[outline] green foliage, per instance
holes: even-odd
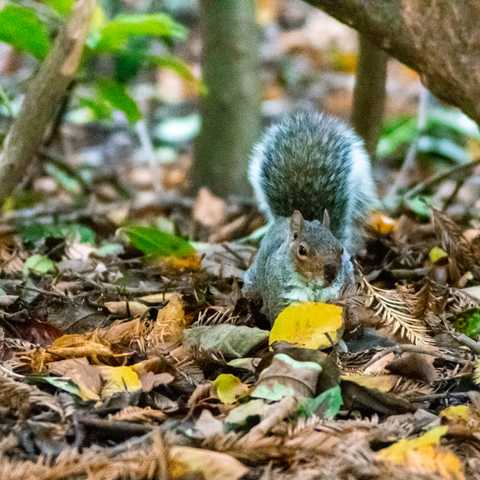
[[[47,28],[33,10],[17,5],[7,4],[0,12],[0,41],[11,45],[18,50],[23,51],[32,55],[38,59],[43,59],[46,55],[50,47],[50,41]]]
[[[125,86],[114,80],[105,78],[97,81],[97,90],[101,99],[115,109],[123,112],[130,123],[134,123],[141,119],[142,115],[138,106],[134,99],[129,94]]]
[[[392,119],[385,123],[377,148],[377,155],[381,158],[387,157],[397,154],[410,144],[416,142],[417,152],[439,157],[455,163],[464,163],[471,160],[470,155],[465,146],[468,139],[480,140],[480,131],[475,123],[458,110],[451,108],[437,108],[428,112],[426,127],[421,132],[418,128],[416,118],[404,116]]]
[[[30,257],[25,261],[23,269],[23,273],[27,276],[31,273],[42,276],[43,275],[54,272],[56,268],[54,262],[46,256],[37,254]]]
[[[135,226],[121,228],[121,232],[125,233],[130,243],[136,248],[148,256],[165,256],[184,257],[194,254],[195,250],[191,243],[177,236],[173,235],[152,227]]]
[[[80,194],[83,190],[83,186],[81,181],[77,177],[73,175],[65,169],[61,167],[54,163],[49,162],[45,165],[45,169],[48,174],[52,176],[57,183],[68,192],[74,195]]]
[[[405,206],[411,211],[417,215],[420,219],[425,220],[430,219],[432,213],[431,209],[432,205],[431,197],[420,195],[409,198],[405,198]]]
[[[480,308],[476,308],[464,313],[457,318],[454,323],[455,329],[467,335],[472,338],[477,339],[480,335]]]
[[[322,417],[322,418],[333,419],[339,412],[343,403],[340,385],[339,387],[338,385],[325,391],[315,398],[307,398],[298,407],[298,416],[309,417],[315,415]]]
[[[62,239],[72,238],[77,240],[82,243],[87,243],[94,244],[96,236],[94,231],[89,227],[79,224],[52,224],[48,225],[40,224],[31,224],[20,227],[20,234],[24,242],[34,244],[38,243],[49,238]]]
[[[66,16],[71,10],[74,4],[74,0],[43,0],[46,5],[47,5],[54,10],[59,14],[63,16]]]
[[[103,25],[89,40],[89,45],[95,52],[114,52],[126,47],[128,39],[134,36],[143,36],[178,39],[185,39],[187,31],[183,26],[176,22],[169,15],[157,13],[159,14],[148,14],[120,15]]]

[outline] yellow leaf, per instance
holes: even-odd
[[[132,301],[116,301],[112,302],[105,302],[104,306],[110,313],[123,316],[140,316],[146,313],[149,307],[140,302]]]
[[[133,368],[129,366],[112,367],[108,366],[98,366],[102,378],[105,383],[102,389],[101,396],[103,400],[110,397],[116,393],[126,391],[133,392],[141,389],[141,382],[139,376]]]
[[[200,270],[201,266],[201,256],[195,252],[194,254],[186,256],[178,257],[180,256],[168,256],[158,257],[152,258],[149,262],[154,265],[164,266],[169,267],[175,270],[192,270],[196,271]]]
[[[249,469],[233,457],[227,454],[204,449],[180,446],[172,446],[169,450],[169,472],[171,480],[176,480],[185,477],[197,478],[194,473],[199,473],[201,477],[210,480],[238,480],[248,473]]]
[[[340,377],[341,379],[356,383],[356,384],[367,388],[374,389],[378,390],[382,392],[388,392],[392,390],[396,384],[399,378],[397,375],[371,375],[354,374],[350,375],[341,375]]]
[[[288,305],[277,317],[273,325],[269,338],[269,344],[271,345],[275,342],[285,342],[306,348],[313,349],[326,348],[332,346],[332,342],[336,343],[340,337],[341,330],[343,326],[343,309],[337,305],[311,302]]]
[[[446,480],[464,480],[463,466],[460,460],[455,453],[445,448],[441,448],[439,444],[440,440],[448,431],[448,427],[444,426],[439,426],[414,439],[403,439],[392,445],[379,451],[377,455],[380,461],[395,465],[402,466],[406,469],[421,475],[427,475]]]
[[[472,414],[471,409],[469,405],[458,405],[456,406],[451,406],[444,409],[440,412],[440,416],[445,418],[451,421],[468,421]]]
[[[397,222],[396,220],[380,212],[375,212],[368,218],[368,223],[371,228],[378,233],[382,235],[387,235],[393,232],[396,226]]]
[[[249,389],[247,385],[243,384],[235,375],[229,374],[219,374],[213,383],[216,388],[216,394],[220,401],[224,404],[231,404],[235,403],[238,398],[247,394]]]
[[[429,254],[429,258],[432,263],[436,263],[437,262],[441,259],[447,257],[448,257],[448,255],[442,248],[435,246],[430,250]]]

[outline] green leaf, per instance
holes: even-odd
[[[79,97],[78,102],[79,106],[88,108],[93,114],[95,120],[102,120],[111,119],[113,109],[110,104],[106,102],[101,99],[97,99],[86,97]]]
[[[152,227],[135,226],[121,228],[121,232],[125,233],[133,246],[148,256],[166,256],[183,257],[192,255],[196,252],[193,246],[187,241],[181,238]]]
[[[191,69],[184,61],[177,57],[169,55],[147,55],[146,58],[149,63],[156,66],[172,70],[185,80],[192,83],[198,90],[200,94],[205,95],[207,91],[205,84],[194,75]]]
[[[20,233],[24,242],[35,244],[48,238],[54,238],[59,239],[70,238],[77,239],[81,243],[95,243],[95,232],[90,228],[86,226],[78,224],[55,224],[51,225],[35,224],[31,224],[20,227]]]
[[[438,138],[428,135],[422,135],[417,142],[417,150],[422,153],[434,154],[445,158],[453,162],[461,164],[461,163],[465,163],[471,160],[470,156],[464,147],[447,138]]]
[[[74,0],[43,0],[45,4],[52,8],[54,10],[59,14],[62,16],[66,16],[71,11],[74,4]]]
[[[415,118],[407,117],[408,118],[402,117],[399,119],[395,119],[387,124],[384,128],[377,147],[377,156],[380,158],[388,157],[396,153],[399,148],[416,140],[418,133],[417,122]]]
[[[307,398],[300,404],[297,412],[299,416],[308,417],[315,415],[319,416],[323,418],[332,419],[337,415],[343,405],[343,401],[340,386],[336,386],[325,391],[315,398]]]
[[[54,262],[46,256],[37,254],[30,257],[26,260],[24,264],[23,271],[24,275],[28,275],[29,273],[33,273],[38,275],[42,275],[54,272],[56,267]]]
[[[144,36],[174,38],[182,39],[186,38],[187,30],[183,26],[176,22],[169,15],[157,13],[159,14],[144,14],[120,15],[107,23],[99,30],[96,42],[91,46],[94,50],[101,51],[115,51],[124,47],[129,37],[136,36]]]
[[[418,216],[420,218],[426,220],[431,217],[431,205],[432,201],[430,197],[418,195],[412,198],[408,198],[404,200],[405,202],[405,206]]]
[[[66,378],[50,376],[35,375],[31,375],[26,377],[26,381],[31,384],[48,384],[62,390],[79,397],[81,397],[81,393],[79,387],[71,380]]]
[[[111,79],[102,79],[97,81],[97,90],[101,100],[106,102],[112,106],[113,108],[123,112],[130,123],[134,123],[142,118],[142,114],[136,102],[129,94],[125,86]]]
[[[0,41],[11,45],[18,50],[26,52],[32,55],[38,59],[43,59],[47,54],[50,47],[50,40],[47,28],[41,21],[33,10],[15,5],[9,4],[0,11]]]
[[[45,166],[45,170],[48,174],[52,176],[55,181],[63,188],[68,192],[74,195],[79,195],[83,190],[83,186],[80,181],[64,169],[55,164],[49,161]]]
[[[462,314],[456,319],[454,323],[454,327],[459,331],[467,335],[472,338],[477,339],[480,335],[480,308],[476,308],[468,311]]]

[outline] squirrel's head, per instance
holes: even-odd
[[[300,211],[295,210],[292,215],[290,221],[290,252],[297,272],[303,276],[306,281],[315,281],[326,287],[332,284],[336,277],[340,269],[343,252],[343,248],[340,243],[334,236],[330,230],[329,225],[329,217],[327,211],[325,211],[323,222],[317,220],[311,221],[305,221]]]

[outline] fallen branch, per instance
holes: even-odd
[[[40,147],[49,125],[54,118],[58,108],[61,104],[68,87],[72,81],[79,66],[85,41],[95,6],[95,0],[78,0],[68,20],[57,36],[53,46],[38,72],[30,83],[19,113],[17,118],[10,129],[4,143],[4,147],[0,160],[0,204],[6,199],[22,181],[36,153]]]

